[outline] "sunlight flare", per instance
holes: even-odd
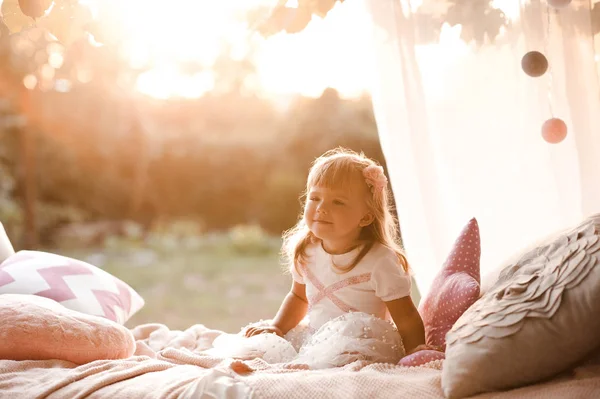
[[[132,67],[149,69],[139,77],[136,87],[140,92],[158,98],[180,97],[187,98],[199,97],[215,87],[215,79],[219,79],[214,61],[226,50],[231,58],[241,60],[250,54],[257,76],[259,90],[267,96],[275,96],[300,94],[311,97],[319,96],[327,86],[337,89],[342,97],[358,97],[369,90],[373,58],[367,31],[367,14],[361,2],[337,3],[325,19],[314,16],[304,31],[297,34],[280,33],[266,39],[248,30],[247,23],[239,16],[258,6],[274,6],[275,0],[231,0],[219,2],[192,0],[173,0],[169,3],[153,0],[102,0],[103,10],[109,9],[115,23],[101,28],[117,36],[121,42],[123,55]],[[460,40],[460,25],[452,27],[444,24],[439,42],[431,45],[418,46],[417,53],[429,91],[443,90],[445,76],[444,65],[452,64],[470,52],[469,46]],[[495,0],[494,4],[505,12],[510,19],[518,18],[519,9],[506,0]],[[84,4],[88,4],[94,13],[99,13],[101,0],[79,0]],[[189,63],[197,70],[191,71],[180,67]],[[422,2],[414,2],[413,9]]]

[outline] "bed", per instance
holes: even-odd
[[[259,398],[393,398],[444,398],[441,386],[441,363],[411,368],[390,365],[354,363],[340,369],[313,371],[286,369],[285,365],[270,366],[257,360],[235,362],[230,359],[206,356],[193,352],[210,346],[210,341],[220,333],[197,324],[184,331],[172,331],[163,325],[156,324],[136,327],[132,331],[139,343],[135,355],[124,360],[101,360],[78,366],[68,362],[56,360],[40,361],[0,361],[0,391],[3,398]],[[596,363],[580,366],[550,381],[508,391],[478,395],[477,398],[596,398],[600,390],[600,368]]]

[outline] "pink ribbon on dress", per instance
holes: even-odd
[[[371,273],[366,273],[350,277],[326,287],[319,280],[307,267],[303,266],[301,268],[305,276],[315,287],[319,292],[311,298],[308,299],[309,305],[309,311],[316,304],[326,297],[332,301],[338,308],[344,312],[357,312],[358,310],[352,307],[337,297],[334,293],[343,288],[369,281],[371,277]]]

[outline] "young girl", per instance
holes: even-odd
[[[285,338],[298,353],[293,362],[307,364],[314,368],[341,366],[360,359],[381,362],[397,363],[401,357],[418,349],[425,342],[423,322],[410,297],[411,285],[408,263],[398,244],[398,230],[390,209],[390,201],[386,178],[381,167],[372,160],[349,150],[339,149],[329,151],[317,159],[310,170],[306,190],[306,201],[302,218],[284,237],[283,250],[294,282],[273,321],[248,327],[242,333],[252,341],[267,332]]]

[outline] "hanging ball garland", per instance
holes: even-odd
[[[521,62],[521,66],[524,72],[528,75],[532,77],[539,77],[543,75],[548,69],[549,64],[547,58],[541,52],[535,51],[530,51],[523,56]]]
[[[549,5],[552,7],[557,9],[564,8],[570,5],[570,4],[572,0],[547,0],[548,5]]]
[[[549,65],[548,61],[545,55],[537,51],[530,51],[524,55],[521,61],[521,67],[526,74],[532,77],[539,77],[543,75],[547,72]],[[544,140],[551,144],[556,144],[562,142],[565,138],[567,134],[567,126],[565,122],[559,118],[552,117],[543,123],[541,130],[541,134]],[[561,9],[566,7],[570,4],[572,0],[547,0],[547,5],[556,9]],[[548,13],[548,37],[550,26],[550,18]]]
[[[551,118],[546,121],[542,126],[541,132],[544,140],[549,143],[554,144],[559,143],[564,140],[567,134],[567,128],[566,124],[562,119],[556,118]]]

